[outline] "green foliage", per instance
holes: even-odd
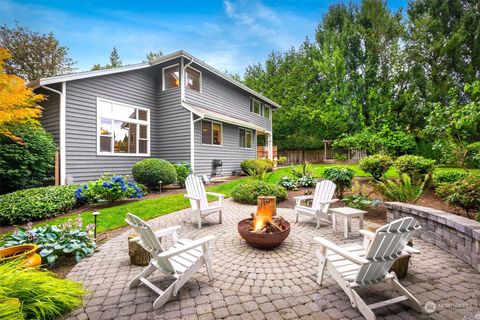
[[[248,175],[250,175],[250,173],[257,172],[255,173],[269,172],[273,171],[273,163],[271,160],[265,159],[249,159],[242,161],[240,165],[241,169]]]
[[[480,221],[480,213],[477,213],[475,216],[474,220],[478,221],[479,223]]]
[[[346,189],[352,187],[352,180],[355,174],[353,170],[347,167],[343,167],[337,168],[338,167],[333,167],[325,170],[323,174],[324,178],[333,182],[336,184],[336,193],[339,198],[343,198],[343,194]]]
[[[466,150],[465,163],[468,167],[473,168],[480,168],[480,142],[476,142],[466,146]]]
[[[352,194],[346,196],[341,200],[349,207],[350,207],[362,210],[366,210],[370,206],[374,206],[374,207],[378,206],[381,202],[380,200],[370,200],[369,197],[372,192],[368,193],[368,192],[364,185],[363,187],[357,180],[352,188]]]
[[[377,155],[368,156],[364,158],[359,161],[359,166],[362,170],[371,174],[374,180],[379,181],[388,170],[393,163],[393,161],[391,157],[387,155],[379,154],[375,154]]]
[[[279,179],[277,183],[281,186],[283,187],[287,190],[295,190],[298,188],[297,181],[288,176],[283,176],[283,177]]]
[[[183,188],[185,187],[185,181],[188,176],[192,173],[192,171],[190,163],[183,161],[182,162],[178,162],[173,164],[176,171],[177,177],[177,182],[180,187]]]
[[[282,201],[286,199],[287,195],[286,189],[281,186],[274,184],[267,183],[262,181],[254,180],[250,180],[237,185],[232,191],[232,198],[237,202],[251,204],[257,204],[257,196],[276,196],[278,201]]]
[[[309,162],[305,162],[297,166],[292,166],[291,171],[292,175],[297,178],[308,177],[313,177],[313,173],[312,166]]]
[[[433,173],[435,161],[434,160],[423,158],[425,157],[410,155],[405,155],[397,158],[394,162],[394,166],[397,171],[401,174],[407,174],[412,181],[416,183],[423,180],[426,175]]]
[[[126,177],[115,175],[104,174],[101,178],[79,187],[75,192],[78,202],[96,202],[100,200],[111,202],[121,199],[128,198],[140,198],[143,196],[143,192],[137,184],[127,181]]]
[[[25,320],[24,316],[21,311],[21,305],[20,301],[16,298],[8,298],[0,296],[0,319],[19,320]]]
[[[33,243],[39,245],[39,253],[44,264],[53,265],[61,258],[70,256],[74,256],[78,262],[87,255],[93,254],[96,246],[95,240],[91,238],[94,226],[92,225],[87,225],[84,230],[81,216],[79,214],[74,222],[70,219],[65,223],[59,226],[51,225],[43,226],[36,228],[31,228],[31,224],[24,228],[17,228],[14,233],[7,235],[2,241],[2,247],[9,247],[17,245]]]
[[[286,158],[288,157],[282,156],[278,158],[278,163],[281,164],[286,164],[288,159]]]
[[[447,203],[453,206],[463,208],[470,217],[470,212],[476,212],[480,211],[480,177],[471,175],[461,180],[451,183],[442,183],[436,187],[436,194]]]
[[[462,171],[438,171],[440,172],[435,172],[433,175],[433,181],[435,186],[436,186],[443,183],[450,183],[455,182],[459,180],[461,180],[467,177],[469,173]]]
[[[369,154],[382,153],[394,156],[405,154],[415,149],[415,136],[402,129],[391,130],[388,126],[383,126],[379,131],[374,128],[367,128],[350,136],[345,136],[333,143],[333,147],[339,147],[354,148],[364,150]]]
[[[296,181],[297,185],[301,187],[312,187],[316,185],[317,181],[311,176],[306,176],[308,175],[304,176],[303,176]]]
[[[54,273],[38,268],[25,268],[21,265],[21,261],[14,260],[6,263],[0,264],[0,295],[0,311],[5,307],[5,301],[10,301],[10,303],[16,299],[21,303],[20,309],[21,313],[16,315],[18,319],[34,319],[43,320],[54,319],[61,316],[77,307],[82,305],[82,298],[86,293],[81,284],[68,279],[60,279]],[[14,317],[9,317],[5,319],[17,319]]]
[[[342,153],[335,153],[334,155],[334,159],[338,161],[344,161],[348,159],[348,156],[346,154]]]
[[[401,174],[399,181],[385,179],[387,180],[376,182],[374,185],[375,190],[381,194],[386,201],[395,201],[411,203],[415,203],[419,199],[430,183],[431,175],[427,175],[424,181],[419,183],[414,183],[407,174]]]
[[[54,155],[56,151],[56,147],[50,134],[45,131],[42,127],[30,124],[10,126],[7,128],[15,135],[19,137],[23,140],[23,144],[17,143],[7,136],[0,135],[0,194],[22,189],[43,186],[48,182],[48,174],[53,169],[54,161]]]
[[[59,214],[73,209],[77,204],[77,199],[75,195],[75,190],[79,187],[76,185],[67,185],[63,186],[56,186],[36,188],[21,190],[0,196],[0,225],[8,225],[24,223],[31,221],[44,219],[54,217]]]
[[[175,167],[169,162],[165,160],[161,159],[149,158],[151,159],[145,159],[138,162],[133,166],[132,171],[133,176],[135,181],[145,185],[151,190],[158,189],[160,181],[164,185],[168,185],[174,183],[177,178]]]

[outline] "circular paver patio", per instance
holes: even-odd
[[[277,212],[293,224],[289,238],[277,249],[266,251],[251,248],[241,239],[236,230],[238,221],[247,217],[256,209],[252,206],[241,205],[226,199],[223,224],[219,226],[216,214],[211,215],[201,229],[197,229],[194,221],[182,223],[187,209],[148,221],[154,229],[178,224],[182,224],[182,236],[193,239],[209,234],[216,236],[212,244],[215,279],[210,283],[204,269],[198,273],[184,286],[175,299],[159,309],[153,311],[152,304],[158,295],[143,285],[129,290],[128,283],[143,267],[130,266],[127,248],[128,231],[101,245],[98,252],[76,265],[69,274],[70,278],[81,281],[90,292],[83,306],[67,316],[71,319],[282,319],[362,319],[361,314],[351,307],[347,297],[327,272],[321,287],[316,282],[317,259],[314,253],[318,247],[313,240],[313,236],[323,236],[336,243],[358,242],[362,239],[357,235],[358,223],[353,224],[354,234],[347,240],[343,239],[342,232],[333,233],[331,227],[323,226],[316,230],[314,222],[300,216],[300,223],[294,223],[294,210],[279,208]],[[377,310],[378,318],[397,319],[469,319],[480,320],[480,275],[471,267],[438,247],[414,238],[414,246],[423,252],[412,258],[408,276],[400,281],[424,304],[429,301],[435,302],[436,311],[429,314],[419,314],[401,304]],[[387,288],[379,284],[375,289],[363,291],[366,296],[389,295]],[[161,287],[168,285],[169,280],[157,271],[149,278]]]

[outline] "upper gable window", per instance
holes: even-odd
[[[185,87],[196,91],[201,92],[201,72],[197,70],[190,67],[187,67],[185,71],[186,76],[185,81]]]
[[[164,68],[163,71],[163,90],[166,90],[175,88],[179,87],[179,65],[175,65],[173,66]]]

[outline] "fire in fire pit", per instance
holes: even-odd
[[[257,248],[266,249],[274,248],[280,245],[288,236],[290,232],[290,224],[285,220],[282,217],[276,216],[276,197],[258,197],[258,203],[257,212],[252,214],[252,218],[242,220],[238,224],[238,232],[247,243],[253,247]]]

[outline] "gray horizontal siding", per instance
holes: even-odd
[[[201,121],[197,121],[195,124],[195,157],[194,168],[196,174],[202,174],[211,175],[211,161],[214,159],[220,159],[223,163],[223,175],[228,176],[234,171],[240,170],[240,163],[246,159],[254,159],[256,156],[256,135],[254,134],[252,150],[239,147],[239,127],[234,125],[223,123],[223,145],[219,146],[205,145],[201,144]]]
[[[40,116],[40,121],[44,129],[51,134],[56,145],[59,147],[60,139],[60,94],[41,88],[34,91],[37,93],[43,94],[46,99],[39,104],[43,107],[41,118]],[[61,83],[56,85],[51,85],[50,87],[56,90],[61,91]]]
[[[133,71],[67,82],[66,109],[66,171],[67,177],[73,177],[73,182],[81,182],[96,179],[106,172],[130,175],[133,164],[145,158],[136,156],[97,156],[97,124],[96,109],[97,97],[130,104],[150,109],[151,124],[151,154],[157,153],[156,144],[152,142],[155,138],[154,129],[158,116],[156,107],[157,102],[156,89],[158,85],[158,78],[155,73],[156,69],[144,69]]]
[[[190,89],[186,89],[186,95],[187,103],[211,110],[249,122],[271,131],[271,120],[265,118],[257,114],[250,112],[249,94],[228,82],[195,65],[193,66],[202,72],[202,88],[201,93]]]

